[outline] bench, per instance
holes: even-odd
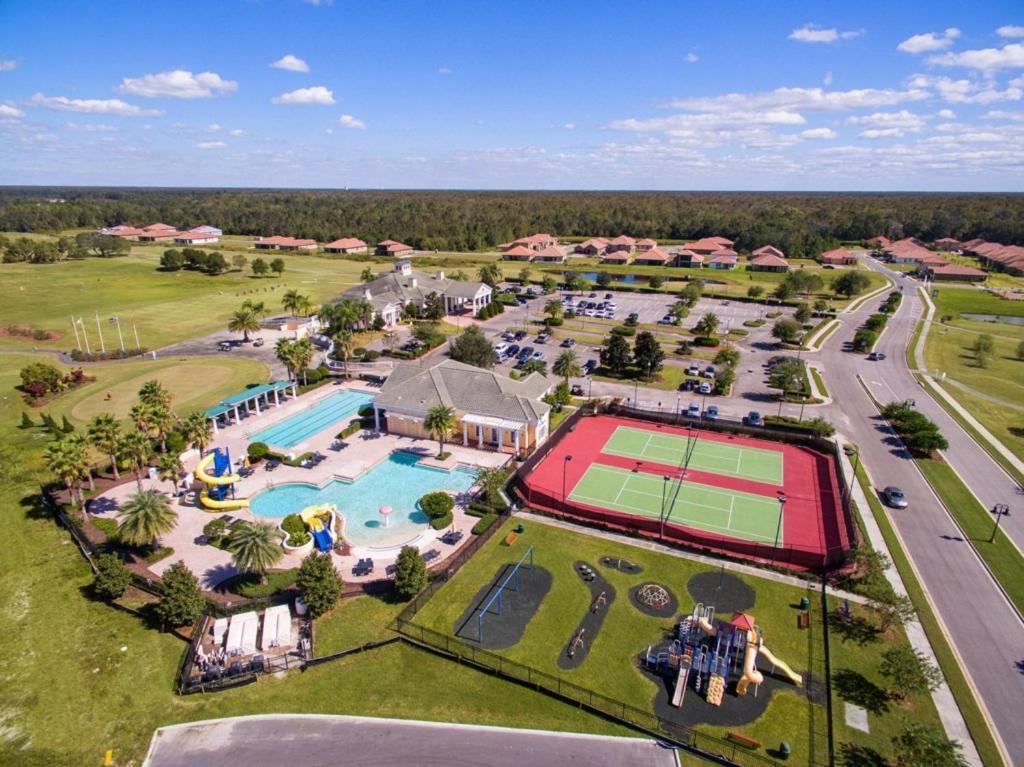
[[[506,536],[504,540],[504,545],[509,546],[515,543],[519,536],[517,532],[512,531]]]
[[[735,742],[740,745],[753,750],[758,748],[762,745],[761,742],[755,739],[744,735],[738,732],[733,731],[728,733],[727,738]]]
[[[809,628],[810,622],[810,618],[809,613],[803,612],[798,615],[798,629],[805,629]]]

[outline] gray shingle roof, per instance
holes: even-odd
[[[451,407],[459,413],[489,416],[521,422],[536,422],[551,408],[540,399],[552,384],[538,372],[518,381],[496,372],[478,368],[449,359],[426,369],[410,362],[397,365],[375,400],[375,405],[385,409],[390,406],[407,411],[425,413],[432,407],[441,404]]]
[[[433,275],[413,269],[407,276],[398,271],[386,272],[370,283],[348,289],[341,294],[343,298],[361,299],[366,297],[365,293],[368,289],[372,299],[382,299],[404,305],[410,302],[422,303],[426,296],[433,293],[469,298],[474,297],[484,284],[480,282],[457,281],[445,278],[441,279]]]

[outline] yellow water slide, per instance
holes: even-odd
[[[209,475],[205,470],[215,461],[215,454],[211,451],[208,455],[201,459],[195,471],[196,478],[208,486],[220,486],[234,484],[242,478],[237,474],[228,474],[220,476]],[[226,498],[219,500],[209,497],[208,488],[204,488],[200,493],[199,499],[202,506],[209,509],[218,510],[231,510],[249,507],[249,500],[238,498]]]
[[[200,493],[200,502],[206,508],[216,510],[229,510],[249,507],[249,500],[240,498],[226,498],[222,500],[217,500],[209,497],[207,489],[203,489]]]
[[[214,476],[207,473],[206,469],[212,464],[215,459],[215,453],[212,451],[200,461],[195,471],[195,475],[198,480],[208,485],[224,485],[233,484],[240,481],[241,477],[237,474],[228,474],[220,476]]]

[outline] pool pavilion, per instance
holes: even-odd
[[[251,387],[226,397],[205,412],[206,417],[210,420],[214,433],[217,433],[219,424],[227,425],[240,422],[243,410],[246,416],[254,412],[258,416],[261,412],[261,399],[265,407],[280,405],[284,396],[297,397],[297,383],[292,381],[282,380]]]

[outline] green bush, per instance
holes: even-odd
[[[166,446],[167,452],[173,455],[180,455],[186,448],[186,442],[185,438],[180,432],[175,430],[168,433],[166,437]]]
[[[621,325],[611,328],[610,332],[616,335],[627,337],[635,336],[637,331],[635,327]]]
[[[267,457],[270,452],[269,447],[264,442],[251,442],[247,448],[247,455],[251,463],[252,462],[257,462]]]
[[[92,521],[96,528],[103,532],[109,542],[113,543],[117,543],[118,539],[118,524],[116,520],[111,518],[94,518]]]
[[[329,552],[322,553],[313,551],[304,559],[299,569],[296,581],[304,601],[309,609],[311,617],[316,618],[328,611],[338,601],[344,586],[340,575],[334,566]]]
[[[473,535],[481,535],[493,526],[498,521],[498,515],[493,512],[483,515],[473,527],[471,531]]]
[[[417,549],[406,545],[401,551],[395,563],[394,582],[395,591],[404,599],[410,599],[427,585],[428,578],[425,561]]]
[[[871,351],[878,338],[877,332],[866,329],[861,329],[856,332],[853,341],[853,350],[861,352]]]
[[[359,431],[362,427],[362,419],[353,419],[350,424],[340,431],[337,435],[337,439],[345,439]]]
[[[153,564],[173,555],[174,549],[167,546],[163,546],[152,550],[145,557],[146,562],[149,564]]]
[[[367,350],[363,357],[364,361],[368,362],[372,362],[377,360],[381,356],[381,352],[377,350]]]
[[[364,347],[357,347],[352,352],[353,356],[358,357],[364,357],[368,350]]]
[[[453,513],[450,511],[439,517],[431,518],[430,523],[431,527],[435,530],[441,530],[451,525],[453,521]]]
[[[131,584],[131,573],[117,556],[113,554],[103,554],[97,560],[97,571],[93,580],[93,590],[99,597],[112,600],[121,597]]]
[[[454,507],[454,499],[447,493],[440,491],[435,491],[427,494],[421,497],[419,501],[420,509],[432,519],[435,519],[451,512]]]
[[[766,320],[762,319],[751,319],[749,320],[745,320],[742,324],[747,327],[756,328],[761,327],[766,324]]]
[[[219,541],[225,536],[228,530],[227,522],[222,518],[218,517],[207,522],[202,529],[203,534],[210,542]]]
[[[549,317],[545,319],[545,324],[549,327],[556,327],[561,326],[565,323],[562,317]]]
[[[287,538],[286,543],[291,546],[296,547],[304,545],[310,540],[310,536],[304,523],[298,514],[291,514],[283,518],[281,523],[281,527],[287,534]]]
[[[695,346],[706,347],[716,347],[720,344],[720,340],[717,338],[706,336],[698,336],[694,338],[693,343]]]
[[[197,621],[206,605],[198,580],[183,562],[179,561],[166,570],[162,577],[164,593],[156,609],[156,614],[161,621],[178,627]]]
[[[873,331],[880,331],[887,323],[889,317],[885,314],[880,313],[871,315],[864,321],[864,327]]]

